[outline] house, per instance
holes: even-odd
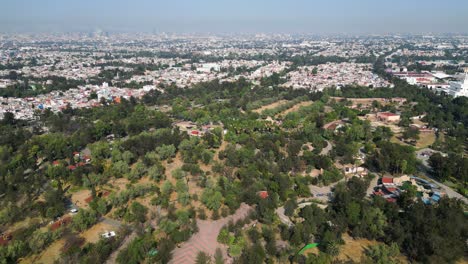
[[[261,199],[265,199],[269,197],[269,195],[267,191],[262,191],[258,192],[258,194]]]
[[[323,128],[327,130],[336,132],[339,129],[344,126],[345,122],[342,120],[335,120],[337,121],[333,121],[324,125]]]
[[[360,166],[349,165],[345,165],[343,168],[343,171],[345,175],[349,175],[353,174],[357,176],[363,176],[367,174],[367,172],[365,168]]]
[[[398,114],[393,113],[389,112],[378,112],[376,116],[378,120],[389,123],[394,122],[399,122],[400,120],[400,115]]]
[[[395,185],[393,181],[393,178],[389,177],[382,177],[382,179],[381,180],[383,185]]]

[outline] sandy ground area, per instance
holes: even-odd
[[[91,196],[91,191],[86,189],[85,190],[81,190],[76,192],[72,194],[71,199],[74,205],[75,203],[78,207],[87,209],[89,206],[85,199]]]
[[[101,238],[101,234],[105,232],[112,231],[118,232],[116,231],[119,231],[115,229],[115,227],[107,223],[103,222],[99,222],[93,226],[89,229],[81,233],[81,237],[85,238],[86,242],[89,243],[96,243]]]

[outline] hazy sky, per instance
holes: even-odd
[[[99,29],[111,31],[202,32],[250,32],[319,33],[358,33],[457,32],[468,33],[468,0],[305,0],[102,0],[0,0],[0,31],[8,32],[23,31],[87,31]]]

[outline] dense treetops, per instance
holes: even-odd
[[[369,249],[365,261],[388,259],[393,262],[400,251],[412,261],[439,263],[449,263],[465,256],[468,228],[461,201],[443,198],[438,205],[424,205],[410,192],[395,205],[378,197],[371,199],[364,198],[372,176],[364,179],[352,178],[334,185],[332,201],[325,210],[315,203],[298,208],[303,199],[311,199],[310,185],[328,186],[345,178],[337,165],[350,164],[367,166],[372,173],[411,174],[418,170],[414,147],[388,142],[393,133],[386,127],[372,128],[369,122],[359,119],[363,111],[347,108],[347,102],[329,101],[329,95],[351,97],[404,97],[413,105],[403,110],[407,116],[426,114],[425,121],[446,135],[439,149],[451,148],[451,144],[461,145],[446,158],[435,155],[430,161],[436,176],[441,179],[453,177],[466,182],[466,159],[462,155],[467,134],[468,100],[437,95],[396,82],[395,89],[351,87],[328,90],[322,93],[285,89],[278,93],[275,88],[253,87],[243,79],[233,83],[213,82],[195,85],[192,89],[167,88],[166,93],[152,92],[139,101],[132,99],[91,109],[66,109],[60,113],[43,112],[36,123],[26,124],[8,115],[1,121],[0,151],[0,224],[8,226],[29,216],[50,220],[65,215],[69,188],[89,188],[93,197],[88,209],[82,209],[74,216],[70,226],[61,228],[61,233],[35,231],[40,225],[16,232],[13,240],[7,247],[0,247],[0,256],[8,262],[43,250],[56,239],[65,238],[67,246],[59,260],[64,263],[103,261],[123,241],[121,235],[107,245],[102,242],[84,244],[77,236],[105,216],[120,221],[137,234],[117,256],[118,263],[165,262],[170,261],[172,249],[198,231],[195,219],[217,219],[233,213],[244,203],[252,206],[253,212],[247,219],[223,228],[218,237],[219,241],[227,245],[229,253],[237,263],[285,262],[289,259],[301,263],[329,263],[333,257],[339,254],[344,231],[356,238],[374,239],[382,243]],[[272,102],[272,98],[289,100],[293,102],[312,101],[309,105],[271,121],[252,111],[256,107]],[[192,137],[173,125],[173,121],[192,121],[198,130],[201,125],[216,124],[220,126],[200,137]],[[102,197],[102,191],[113,181],[122,177],[129,182],[125,189]],[[320,255],[297,256],[298,249],[311,242],[320,242]],[[293,225],[281,224],[275,210],[283,206]],[[323,129],[325,123],[342,119],[343,127],[333,131]],[[19,238],[31,234],[36,242],[43,238],[44,244],[33,244]],[[75,156],[74,152],[91,154],[88,164]],[[356,157],[361,151],[367,155],[363,165]],[[163,105],[171,106],[165,113],[156,110]],[[320,176],[314,178],[309,175],[313,171],[320,171]],[[321,152],[329,144],[333,147],[327,154]],[[259,223],[258,230],[248,223],[254,220]],[[270,117],[285,109],[265,113]],[[267,191],[268,197],[260,198],[258,193]],[[149,183],[136,183],[148,177]],[[199,253],[199,260],[208,257]],[[155,207],[165,213],[158,215]],[[287,245],[279,248],[276,243]],[[181,163],[172,165],[175,159]]]

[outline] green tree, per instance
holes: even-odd
[[[97,213],[93,210],[89,210],[81,209],[72,219],[72,226],[75,230],[79,231],[83,231],[90,227],[92,225],[96,223],[98,219],[97,217]]]
[[[396,258],[400,253],[397,243],[393,243],[389,246],[385,245],[386,244],[381,244],[370,246],[369,246],[365,252],[365,253],[368,258],[369,263],[386,264],[393,264],[402,263]]]
[[[195,263],[198,264],[211,264],[212,262],[211,257],[206,253],[202,251],[199,251],[196,258]]]
[[[160,157],[160,158],[164,160],[175,156],[176,148],[172,144],[170,145],[163,145],[159,147],[156,148],[156,151]]]

